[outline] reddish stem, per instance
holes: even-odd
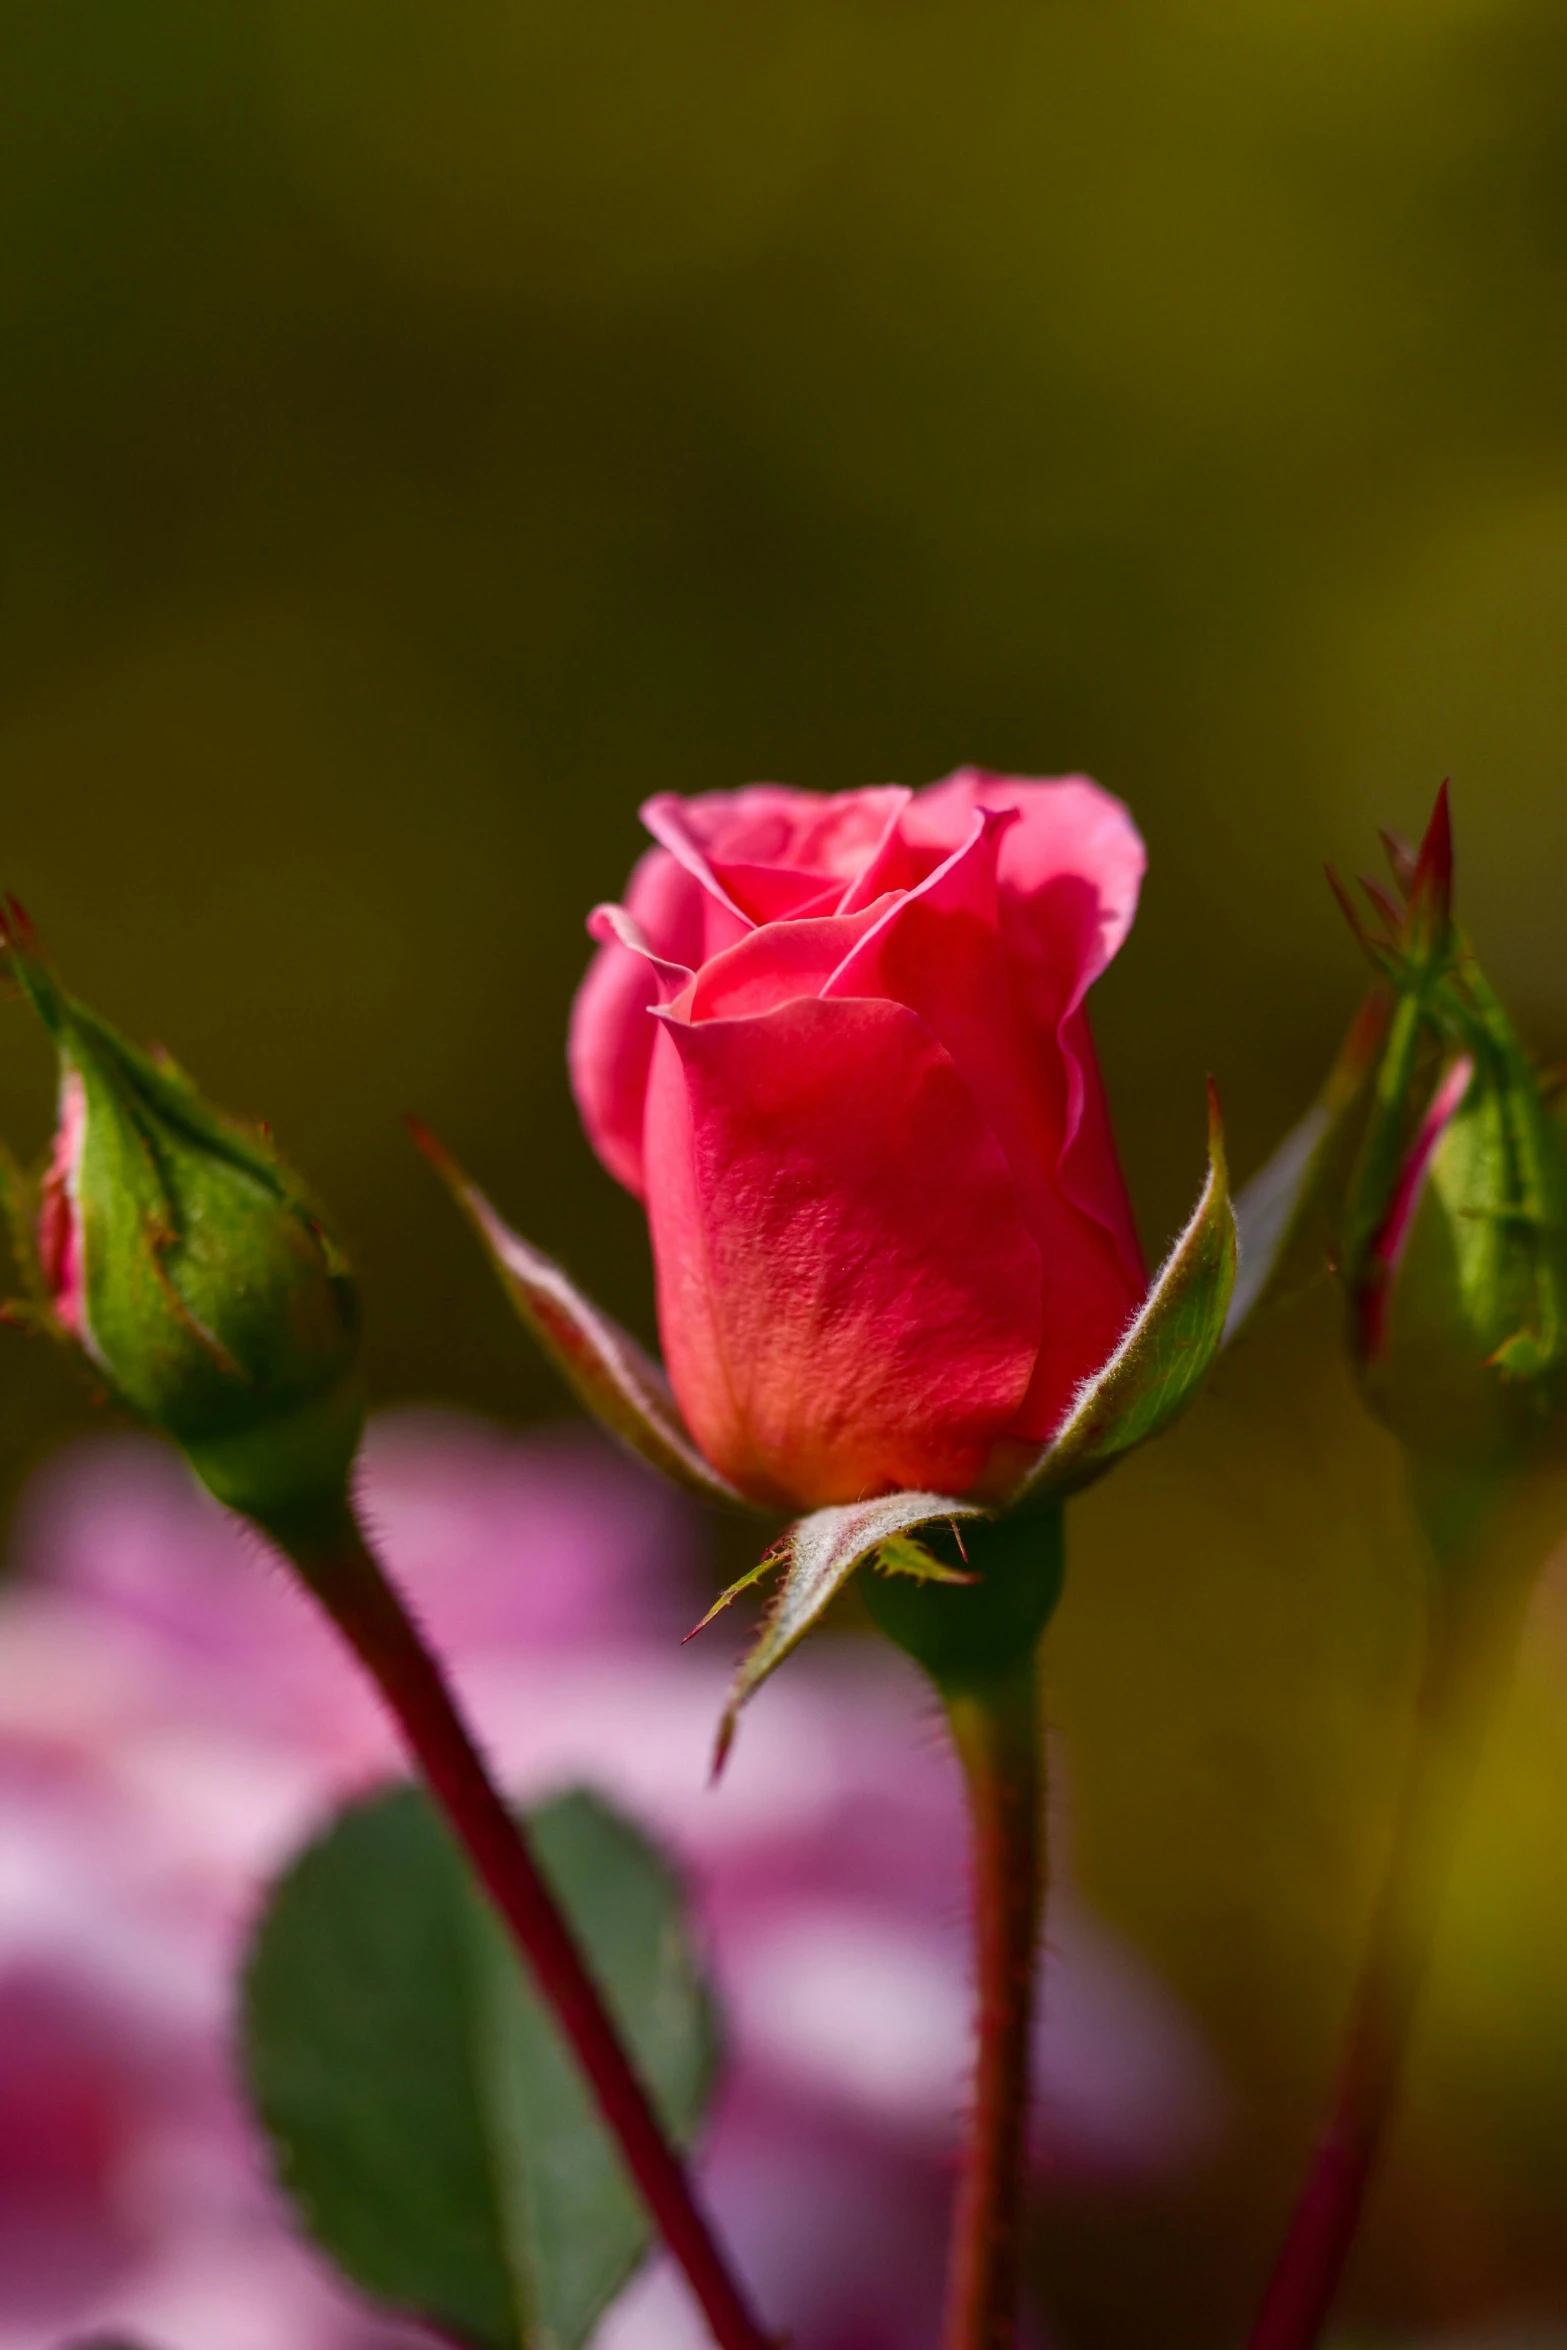
[[[590,2082],[602,2112],[666,2246],[683,2271],[721,2350],[773,2350],[773,2343],[751,2313],[703,2214],[680,2158],[670,2145],[574,1938],[533,1858],[525,1836],[497,1789],[457,1708],[440,1663],[427,1648],[410,1614],[346,1512],[331,1527],[271,1530],[359,1659],[397,1720],[435,1798],[505,1922]]]
[[[1514,1647],[1524,1590],[1506,1573],[1488,1577],[1483,1560],[1436,1579],[1408,1769],[1348,2021],[1332,2105],[1251,2333],[1246,2350],[1314,2350],[1332,2310],[1394,2104],[1415,2010],[1428,1967],[1462,1807],[1468,1795],[1496,1682]]]
[[[971,1820],[978,2006],[974,2091],[956,2206],[944,2336],[945,2350],[1012,2350],[1017,2341],[1036,1959],[1044,1892],[1043,1780],[1033,1659],[1022,1673],[1002,1684],[947,1697],[948,1716],[966,1780]]]

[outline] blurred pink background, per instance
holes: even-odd
[[[709,1742],[739,1625],[679,1645],[699,1606],[700,1533],[681,1503],[583,1431],[515,1437],[457,1415],[405,1413],[381,1420],[367,1446],[368,1511],[510,1782],[526,1790],[591,1781],[679,1854],[695,1890],[730,2026],[731,2068],[706,2145],[709,2188],[767,2311],[806,2350],[914,2350],[933,2337],[967,2008],[961,1820],[940,1727],[910,1668],[881,1648],[823,1638],[796,1658],[752,1710],[722,1786],[707,1786]],[[134,1436],[90,1442],[58,1457],[37,1476],[17,1523],[15,1572],[0,1605],[0,2350],[44,2350],[114,2328],[158,2350],[383,2350],[425,2338],[367,2310],[293,2236],[235,2092],[233,1973],[265,1881],[337,1799],[399,1770],[399,1753],[371,1697],[278,1567],[193,1487],[177,1457]],[[1120,2193],[1203,2158],[1223,2133],[1224,2093],[1195,2030],[1135,1955],[1060,1891],[1049,1924],[1037,2165],[1081,2194]],[[676,2280],[653,2264],[603,2327],[602,2350],[696,2350],[704,2335]]]

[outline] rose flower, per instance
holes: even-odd
[[[642,812],[657,844],[635,868],[623,907],[599,909],[590,925],[601,944],[574,1008],[570,1059],[577,1100],[597,1155],[648,1209],[665,1357],[680,1410],[707,1459],[735,1488],[766,1505],[819,1507],[903,1487],[955,1494],[993,1492],[1058,1427],[1080,1383],[1104,1363],[1144,1296],[1146,1280],[1088,1024],[1084,999],[1131,927],[1145,858],[1123,806],[1085,778],[1037,781],[965,770],[918,793],[890,786],[828,796],[768,785],[694,798],[655,797]]]

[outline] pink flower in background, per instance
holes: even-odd
[[[37,1479],[18,1526],[18,1577],[0,1597],[0,2332],[0,2350],[44,2350],[109,2326],[143,2336],[153,2350],[388,2350],[424,2339],[364,2308],[289,2231],[234,2091],[229,2059],[232,1972],[263,1883],[334,1801],[401,1768],[377,1705],[291,1583],[156,1443],[124,1438],[67,1453]],[[640,1818],[683,1858],[700,1903],[732,2029],[733,2070],[707,2147],[709,2190],[766,2307],[805,2350],[916,2350],[932,2333],[968,2011],[957,1785],[911,1671],[880,1649],[827,1646],[800,1660],[714,1793],[705,1774],[724,1663],[677,1643],[694,1610],[693,1525],[680,1500],[584,1432],[520,1440],[458,1417],[408,1413],[372,1430],[365,1481],[370,1515],[508,1777],[526,1789],[589,1780]],[[1040,2165],[1119,2181],[1193,2159],[1214,2129],[1215,2093],[1204,2055],[1167,1995],[1068,1898],[1056,1908],[1045,1997]],[[674,2278],[655,2267],[604,2327],[604,2350],[696,2350],[703,2333]]]
[[[827,796],[766,785],[685,800],[659,796],[642,813],[657,842],[633,873],[624,907],[600,908],[590,927],[602,943],[577,999],[569,1048],[574,1087],[589,1136],[605,1165],[648,1207],[664,1353],[686,1423],[715,1468],[747,1495],[783,1507],[850,1501],[900,1486],[959,1494],[996,1482],[1055,1430],[1078,1386],[1112,1351],[1144,1293],[1145,1277],[1089,1029],[1084,999],[1131,928],[1145,855],[1123,806],[1083,777],[1044,781],[963,771],[917,794],[892,786]]]

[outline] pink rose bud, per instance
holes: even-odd
[[[265,1131],[217,1111],[167,1058],[144,1053],[62,989],[38,954],[21,911],[13,906],[0,926],[5,965],[53,1040],[60,1063],[59,1120],[29,1236],[24,1198],[12,1197],[18,1253],[34,1278],[30,1317],[79,1347],[122,1403],[179,1443],[208,1486],[228,1504],[270,1524],[342,1494],[357,1444],[363,1410],[357,1368],[357,1301],[351,1274],[321,1212]]]
[[[39,1188],[37,1247],[40,1272],[56,1318],[62,1328],[90,1353],[93,1345],[87,1319],[78,1184],[78,1173],[86,1126],[86,1091],[78,1071],[68,1066],[61,1073],[57,1127],[48,1165]]]
[[[1414,1454],[1457,1466],[1507,1470],[1540,1451],[1560,1450],[1567,1405],[1567,1140],[1543,1082],[1451,913],[1453,854],[1447,789],[1444,785],[1418,856],[1387,835],[1397,895],[1363,883],[1379,926],[1370,926],[1341,890],[1353,925],[1378,973],[1379,1047],[1364,1069],[1358,1096],[1345,1102],[1359,1139],[1338,1200],[1329,1201],[1333,1259],[1350,1303],[1350,1345],[1366,1399]]]
[[[1148,1287],[1084,1006],[1087,993],[1128,934],[1144,866],[1144,848],[1125,808],[1087,779],[1032,780],[965,770],[917,794],[895,786],[827,796],[773,786],[647,804],[643,816],[657,844],[635,869],[623,907],[600,909],[591,926],[601,945],[575,1005],[569,1057],[577,1101],[599,1158],[648,1209],[665,1357],[681,1414],[709,1463],[739,1492],[768,1505],[819,1506],[904,1488],[951,1495],[994,1492],[1060,1427],[1078,1387],[1110,1357]]]

